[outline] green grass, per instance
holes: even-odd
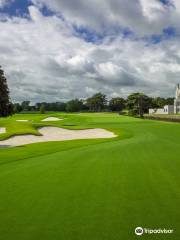
[[[1,135],[1,139],[17,134],[33,133],[38,134],[37,127],[48,124],[40,121],[49,115],[65,119],[61,121],[52,123],[50,125],[75,129],[94,128],[98,127],[107,129],[116,133],[119,137],[112,139],[102,139],[55,142],[35,144],[9,149],[0,149],[0,239],[7,240],[105,240],[158,239],[180,239],[180,213],[179,209],[180,201],[180,124],[137,119],[108,113],[94,114],[62,114],[53,113],[45,115],[31,114],[16,115],[6,119],[0,119],[0,127],[5,126],[9,132]],[[137,238],[133,229],[138,226],[149,228],[168,228],[176,230],[173,235],[145,235]],[[16,119],[28,119],[32,121],[27,123],[17,123]]]
[[[167,118],[173,118],[177,119],[178,118],[179,119],[180,118],[180,114],[145,114],[144,116],[158,117]]]

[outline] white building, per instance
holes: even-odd
[[[176,95],[174,103],[174,105],[166,105],[162,108],[149,109],[149,114],[176,114],[180,113],[180,86],[178,83],[176,90]]]
[[[149,114],[174,114],[174,105],[165,105],[164,108],[161,108],[149,109]]]
[[[176,97],[174,103],[174,113],[176,114],[180,113],[180,86],[178,83],[176,90]]]

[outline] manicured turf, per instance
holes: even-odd
[[[55,122],[50,125],[76,129],[87,128],[104,128],[114,132],[120,136],[112,139],[67,141],[35,144],[11,149],[0,149],[0,239],[5,240],[107,240],[155,239],[180,239],[180,125],[176,123],[168,123],[124,117],[116,114],[101,113],[103,114],[51,114],[51,116],[64,117],[64,121]],[[1,140],[13,134],[38,133],[36,127],[49,124],[40,120],[50,115],[28,114],[30,115],[17,115],[7,119],[0,119],[0,126],[6,126],[8,134],[1,135]],[[139,237],[134,234],[134,229],[138,226],[149,228],[169,228],[175,231],[173,235],[146,235]],[[29,119],[33,122],[21,123],[14,121],[17,119]]]

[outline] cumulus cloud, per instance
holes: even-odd
[[[66,18],[78,26],[86,26],[101,32],[108,32],[116,31],[120,28],[128,28],[136,33],[141,36],[149,34],[161,33],[168,25],[177,25],[178,12],[180,8],[179,0],[170,0],[169,4],[164,4],[159,0],[137,0],[139,1],[130,0],[126,1],[122,0],[79,0],[32,0],[36,5],[41,6],[46,5],[55,12],[60,13]]]
[[[28,99],[34,102],[41,101],[53,101],[66,100],[77,97],[82,98],[86,98],[97,92],[102,91],[110,97],[123,96],[136,91],[141,91],[151,95],[173,96],[175,84],[179,82],[180,76],[180,43],[178,38],[171,39],[167,41],[163,41],[158,44],[152,44],[142,39],[126,38],[119,33],[113,40],[110,35],[104,37],[99,44],[86,41],[82,38],[78,37],[71,22],[73,14],[65,19],[56,15],[44,16],[41,11],[41,6],[32,6],[29,7],[29,18],[13,17],[7,17],[5,21],[0,21],[1,36],[0,39],[0,63],[3,67],[8,78],[10,87],[12,100],[17,101]],[[161,8],[159,11],[160,2],[157,6],[152,4],[148,7],[145,0],[140,0],[144,7],[144,13],[151,23],[154,21],[154,17],[161,13]],[[62,1],[58,1],[52,0],[57,8]],[[63,1],[65,6],[69,8],[70,0],[68,1]],[[135,12],[140,11],[142,17],[142,9],[138,5]],[[83,0],[82,6],[89,3]],[[80,1],[76,0],[77,7]],[[150,12],[146,9],[153,8]],[[78,7],[73,11],[79,11]],[[124,10],[124,16],[128,13]],[[117,1],[112,1],[113,5]]]

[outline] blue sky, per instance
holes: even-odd
[[[1,30],[0,47],[0,63],[8,76],[12,99],[16,101],[22,101],[27,96],[33,101],[46,101],[67,100],[73,97],[83,98],[100,91],[104,92],[108,97],[125,96],[137,90],[153,96],[173,96],[175,86],[180,80],[179,24],[180,16],[180,4],[178,0],[141,0],[137,1],[131,0],[127,1],[121,0],[28,0],[11,0],[0,0],[0,26]]]
[[[5,13],[11,16],[15,16],[19,15],[24,16],[22,15],[28,14],[28,7],[30,3],[29,1],[25,0],[21,1],[23,0],[16,0],[11,3],[6,5],[5,6],[2,10],[1,8],[1,12]]]
[[[5,5],[3,9],[0,9],[0,12],[7,14],[12,17],[15,16],[20,16],[24,17],[28,15],[29,14],[28,7],[34,4],[29,0],[14,0],[9,4]],[[48,16],[49,16],[54,14],[50,9],[45,6],[44,5],[41,9],[43,15]]]

